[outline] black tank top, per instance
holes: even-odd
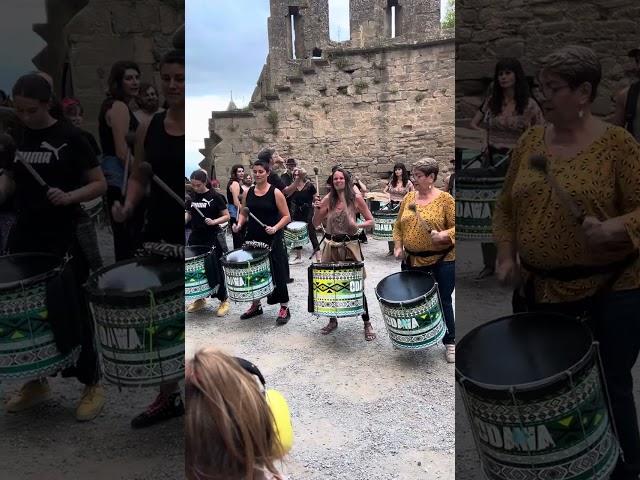
[[[278,210],[275,197],[275,192],[276,188],[271,184],[269,189],[265,195],[259,197],[255,193],[255,186],[252,186],[247,193],[246,205],[255,216],[267,226],[275,226],[281,218],[280,212]],[[274,238],[274,236],[267,234],[264,228],[249,216],[248,220],[246,240],[251,240],[263,242],[270,245]]]
[[[112,129],[108,124],[106,118],[106,113],[112,106],[115,100],[111,99],[108,99],[104,101],[99,114],[99,137],[102,151],[104,155],[112,156],[116,156],[116,153]],[[129,131],[133,132],[137,130],[139,122],[129,107],[127,106],[129,113]]]
[[[153,115],[144,140],[145,154],[145,160],[151,164],[154,173],[176,193],[181,199],[184,195],[184,181],[183,174],[185,158],[185,136],[171,136],[166,132],[164,124],[167,111]],[[145,236],[145,241],[162,241],[175,244],[184,244],[184,205],[180,204],[153,181],[151,187],[151,193],[148,204],[148,215]]]
[[[234,182],[238,182],[235,180],[230,180],[227,185],[226,192],[227,202],[232,205],[234,204],[233,200],[233,196],[231,192],[230,187]],[[242,190],[240,187],[239,198],[242,194]]]

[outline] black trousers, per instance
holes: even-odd
[[[218,277],[220,280],[217,292],[213,297],[216,298],[222,302],[228,299],[228,295],[225,282],[224,281],[224,275],[221,262],[220,260],[224,254],[222,246],[220,242],[217,234],[212,228],[211,231],[206,231],[195,229],[190,235],[188,244],[189,246],[200,245],[211,247],[214,249],[214,254],[217,258],[216,267],[218,271]]]
[[[71,259],[59,277],[52,280],[47,287],[47,301],[52,329],[60,351],[64,353],[75,346],[80,345],[81,351],[75,366],[65,370],[62,376],[75,376],[82,384],[89,385],[97,384],[101,377],[93,323],[87,299],[82,288],[89,275],[89,264],[75,238],[75,227],[59,225],[59,229],[37,230],[26,228],[21,224],[17,224],[11,231],[8,243],[10,253],[42,252],[52,254],[62,259],[67,253],[71,253]]]
[[[122,223],[115,221],[112,215],[112,206],[117,201],[121,201],[121,191],[118,187],[109,186],[107,192],[107,202],[113,238],[114,251],[116,262],[128,259],[133,257],[136,250],[142,245],[142,234],[145,215],[144,201],[137,206],[131,218]]]
[[[637,360],[640,349],[640,289],[610,292],[598,298],[574,302],[550,304],[535,304],[529,303],[514,295],[514,312],[524,311],[555,312],[575,316],[588,312],[590,318],[589,323],[595,338],[599,342],[606,383],[611,402],[613,417],[624,459],[620,459],[610,480],[637,479],[640,472],[640,432],[638,426],[637,414],[633,394],[633,380],[631,371]]]

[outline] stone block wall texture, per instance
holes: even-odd
[[[131,60],[137,62],[141,69],[141,79],[159,87],[159,63],[163,54],[171,49],[174,34],[184,22],[184,0],[46,0],[47,24],[33,26],[34,30],[47,41],[47,47],[33,60],[37,67],[53,75],[57,93],[62,91],[62,73],[64,62],[68,61],[74,96],[81,100],[84,108],[84,128],[97,135],[97,116],[107,88],[107,81],[111,65],[117,60]]]
[[[232,165],[239,163],[248,166],[263,147],[276,147],[284,158],[295,157],[313,178],[313,168],[318,167],[321,184],[326,181],[332,166],[339,163],[357,174],[372,190],[382,190],[395,162],[411,163],[426,155],[436,158],[441,166],[440,182],[451,170],[454,146],[454,32],[441,31],[439,21],[439,1],[398,1],[406,17],[434,18],[423,22],[406,21],[400,36],[393,39],[386,35],[384,10],[388,0],[351,0],[351,40],[339,43],[329,41],[327,0],[303,1],[272,0],[269,24],[269,55],[248,109],[241,111],[213,112],[209,124],[210,136],[201,152],[204,156],[201,166],[216,176],[225,188]],[[293,59],[283,47],[286,30],[276,30],[276,24],[292,4],[303,5],[323,19],[319,25],[305,18],[305,50],[301,58]],[[323,50],[321,58],[312,58],[313,47]],[[355,38],[354,32],[364,32],[362,37]]]
[[[498,58],[508,56],[520,58],[527,75],[536,75],[538,60],[560,46],[571,44],[577,44],[591,47],[599,55],[603,69],[603,78],[597,99],[594,104],[594,113],[605,117],[613,113],[614,105],[612,95],[632,81],[633,61],[626,56],[630,49],[640,46],[640,2],[632,0],[456,0],[456,85],[457,93],[456,117],[461,122],[473,115],[493,73],[495,63]]]

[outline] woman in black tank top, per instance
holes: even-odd
[[[237,222],[239,206],[242,204],[243,192],[241,184],[244,178],[244,166],[237,164],[232,167],[229,181],[227,187],[227,207],[231,216],[230,225],[233,226]],[[233,244],[233,248],[236,249],[240,248],[243,242],[244,236],[244,232],[240,231],[236,233],[232,231]]]
[[[135,132],[140,124],[128,106],[129,102],[138,94],[140,70],[136,63],[128,61],[118,61],[112,66],[108,81],[108,96],[104,101],[100,109],[98,121],[99,137],[103,154],[101,166],[108,184],[107,201],[110,211],[115,201],[121,199],[125,173],[125,164],[131,153],[126,141],[127,132]],[[131,228],[136,223],[140,224],[143,218],[137,218],[130,226],[116,222],[111,217],[116,262],[132,257],[135,249],[135,230]]]
[[[288,258],[284,242],[283,229],[290,221],[290,216],[285,197],[283,193],[268,183],[267,178],[270,170],[269,162],[258,160],[253,164],[253,172],[256,184],[249,189],[243,202],[243,207],[248,207],[252,215],[258,218],[266,227],[262,226],[252,217],[241,211],[239,215],[238,222],[233,228],[233,232],[238,232],[246,223],[247,229],[245,240],[265,243],[271,247],[270,254],[272,275],[275,286],[274,290],[267,298],[267,303],[271,305],[278,303],[281,305],[276,322],[280,325],[286,324],[290,318],[290,312],[288,306],[289,299],[287,286],[288,274]],[[245,313],[241,315],[241,319],[247,319],[263,314],[262,308],[259,300],[253,302],[250,308]]]
[[[164,57],[160,69],[163,90],[163,94],[170,106],[166,111],[156,114],[147,127],[141,127],[136,133],[136,165],[147,162],[152,165],[153,173],[163,180],[180,197],[184,196],[183,172],[184,168],[185,98],[185,84],[184,51],[171,51]],[[149,199],[148,219],[144,234],[146,241],[151,241],[184,244],[184,206],[176,201],[153,182]],[[184,415],[184,406],[177,381],[161,384],[159,396],[145,411],[134,418],[131,423],[133,428],[147,427],[161,421]],[[113,218],[122,223],[129,217],[143,197],[149,180],[141,169],[136,169],[131,176],[124,205],[117,200],[112,209]]]

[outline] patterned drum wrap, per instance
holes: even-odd
[[[101,214],[104,210],[103,202],[101,196],[91,201],[82,203],[81,205],[82,209],[86,212],[89,217],[94,218]]]
[[[378,240],[393,241],[393,227],[398,215],[398,211],[382,211],[381,210],[373,212],[374,223],[373,238]]]
[[[429,274],[409,270],[392,274],[384,278],[376,287],[375,291],[390,339],[394,347],[401,349],[414,350],[425,349],[440,342],[446,333],[443,310],[440,301],[437,284]]]
[[[316,263],[311,265],[313,304],[313,313],[318,316],[337,317],[354,317],[364,313],[363,293],[364,289],[364,262],[351,262],[334,264]]]
[[[222,263],[229,299],[240,302],[244,302],[256,300],[263,298],[273,292],[274,288],[271,271],[269,255],[269,249],[262,249],[245,248],[232,251],[222,257]]]
[[[154,386],[167,382],[178,381],[184,378],[184,352],[185,330],[183,264],[180,259],[151,257],[142,257],[118,263],[94,273],[89,279],[87,286],[98,338],[104,374],[107,380],[121,386]]]
[[[212,289],[208,281],[205,270],[205,261],[212,252],[210,247],[202,246],[189,246],[185,248],[185,270],[184,274],[185,284],[185,301],[193,301],[199,299],[207,298],[212,294],[216,294],[218,287]]]
[[[503,177],[491,177],[485,169],[476,169],[479,171],[471,170],[463,170],[457,175],[456,182],[456,234],[458,239],[470,240],[493,241],[492,226],[492,217],[497,197],[501,191],[504,179]]]
[[[59,273],[60,262],[55,256],[43,254],[18,254],[0,257],[0,381],[15,379],[25,380],[48,376],[74,364],[80,349],[63,355],[58,351],[48,319],[48,312],[46,302],[46,282]]]
[[[613,433],[601,379],[595,346],[591,344],[582,360],[572,368],[549,379],[547,383],[539,381],[532,386],[514,385],[511,392],[506,387],[502,390],[490,390],[458,375],[458,380],[464,392],[466,411],[471,421],[477,444],[487,478],[494,480],[510,480],[514,478],[528,480],[565,479],[569,480],[608,479],[618,459],[619,449]],[[545,353],[543,346],[539,352]]]
[[[303,247],[309,243],[309,237],[308,233],[307,224],[304,222],[295,221],[297,222],[292,222],[287,225],[284,231],[284,237],[286,248],[291,249],[297,247]]]

